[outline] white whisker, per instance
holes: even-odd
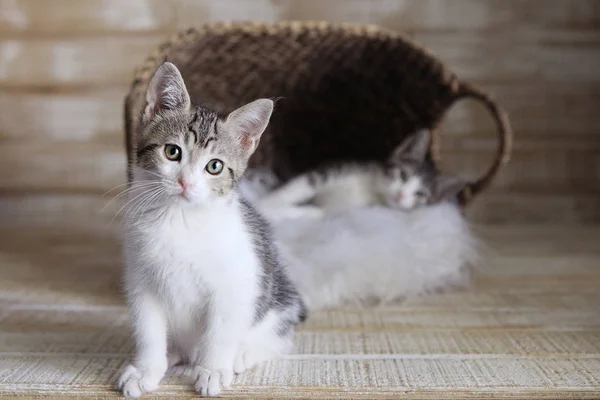
[[[132,206],[126,213],[123,220],[127,221],[128,216],[131,211],[131,218],[133,219],[141,208],[142,207],[158,193],[160,193],[165,190],[161,187],[152,190],[143,198],[139,201],[135,207]]]
[[[147,173],[153,175],[162,179],[162,176],[159,174],[155,172],[147,170],[138,166],[136,166],[133,168]]]
[[[132,215],[131,220],[132,222],[135,217],[136,219],[136,215],[143,215],[147,210],[154,202],[155,200],[159,198],[165,193],[165,189],[162,189],[155,192],[147,197],[145,202],[138,207]],[[126,223],[127,224],[127,220]]]
[[[134,202],[141,197],[146,195],[150,192],[154,190],[152,188],[150,189],[146,189],[146,191],[142,192],[143,193],[137,195],[131,199],[119,209],[115,215],[114,215],[109,224],[110,225],[123,209],[133,202]]]
[[[146,200],[149,196],[153,194],[160,189],[158,188],[151,188],[142,193],[143,194],[138,201],[134,202],[130,207],[128,207],[123,217],[123,220],[127,220],[128,217],[133,211],[135,209]]]
[[[153,180],[142,180],[144,181],[129,182],[118,185],[112,188],[105,192],[102,196],[104,196],[113,191],[115,191],[114,190],[127,185],[134,186],[141,183],[154,182],[156,182]]]
[[[115,196],[103,207],[101,211],[103,211],[111,205],[118,199],[122,197],[126,194],[128,194],[138,190],[141,190],[161,185],[163,183],[156,181],[138,185],[134,187],[128,188],[124,190]]]

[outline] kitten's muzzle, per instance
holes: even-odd
[[[177,181],[181,189],[181,190],[178,195],[189,201],[191,200],[191,194],[190,192],[192,188],[192,186],[189,182],[182,178],[179,178],[178,181]]]
[[[179,178],[178,180],[179,186],[183,189],[184,193],[189,185],[188,182],[186,182],[183,178]]]

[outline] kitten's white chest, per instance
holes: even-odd
[[[160,218],[144,226],[139,232],[138,249],[143,255],[146,265],[138,265],[138,274],[146,274],[144,279],[174,314],[186,316],[194,312],[207,303],[210,295],[217,290],[235,292],[244,289],[248,292],[256,278],[259,265],[257,257],[252,248],[252,241],[244,225],[240,211],[232,206],[207,210],[183,209],[174,208],[166,211]]]

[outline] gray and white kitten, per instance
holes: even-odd
[[[426,157],[430,142],[429,130],[421,130],[410,136],[394,150],[385,163],[345,163],[327,166],[301,175],[284,184],[260,199],[258,203],[261,210],[274,219],[278,219],[280,211],[288,214],[289,206],[296,206],[309,202],[321,209],[326,213],[339,212],[370,205],[382,205],[402,210],[408,210],[450,199],[464,187],[464,182],[456,178],[439,173]]]
[[[279,356],[290,348],[296,325],[304,319],[305,307],[295,287],[288,278],[278,249],[273,241],[269,226],[248,202],[239,196],[237,187],[273,111],[273,101],[265,99],[257,100],[234,111],[222,118],[207,108],[193,107],[180,72],[168,61],[159,67],[149,84],[141,125],[136,137],[137,149],[130,190],[135,192],[130,201],[133,212],[127,222],[124,240],[125,256],[125,290],[133,320],[136,354],[133,363],[126,367],[119,381],[119,387],[127,397],[136,397],[156,389],[169,366],[182,362],[196,366],[195,388],[201,395],[215,396],[232,383],[234,373],[240,373],[256,364]]]

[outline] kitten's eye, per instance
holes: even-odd
[[[401,169],[400,172],[400,176],[401,180],[405,182],[406,180],[407,182],[408,176],[407,172],[403,169]]]
[[[415,192],[415,196],[419,198],[423,198],[427,195],[426,194],[425,192],[420,190],[420,191]]]
[[[217,175],[221,173],[223,169],[223,165],[224,166],[222,161],[217,159],[213,159],[208,162],[208,163],[205,168],[208,173],[212,175]]]
[[[180,147],[176,145],[171,144],[167,144],[164,151],[166,156],[168,160],[173,161],[179,161],[181,160],[182,152]]]

